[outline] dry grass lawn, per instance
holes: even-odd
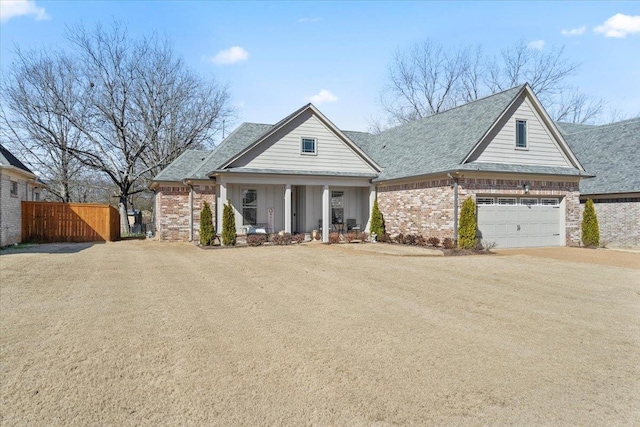
[[[3,251],[0,257],[0,425],[341,425],[516,424],[639,425],[640,414],[640,254],[628,254],[623,267],[605,259],[617,259],[617,252],[593,251],[601,262],[581,262],[580,249],[565,249],[569,260],[514,253],[508,256],[442,257],[401,256],[323,245],[202,251],[188,244],[130,241],[82,247],[41,246],[29,251]]]

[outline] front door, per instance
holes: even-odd
[[[331,221],[334,229],[342,229],[344,222],[344,191],[333,190],[331,193]]]

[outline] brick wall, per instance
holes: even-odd
[[[453,193],[451,181],[446,179],[428,180],[409,183],[389,185],[383,185],[377,188],[378,205],[384,217],[387,234],[395,235],[400,233],[407,234],[417,234],[429,237],[448,238],[453,238]]]
[[[594,199],[595,208],[598,220],[600,231],[600,240],[601,244],[609,247],[632,248],[640,248],[640,197],[633,198],[599,199]],[[583,198],[580,203],[579,210],[579,217],[581,222],[584,209],[586,198]]]
[[[177,241],[189,241],[189,220],[190,216],[189,207],[189,187],[184,185],[175,185],[173,186],[162,186],[157,189],[155,202],[156,204],[156,223],[157,233],[160,240]],[[215,224],[216,202],[215,185],[193,185],[193,236],[194,242],[199,242],[200,213],[203,205],[203,201],[210,202]]]
[[[392,235],[400,233],[418,234],[429,237],[434,236],[442,239],[448,237],[453,239],[453,181],[449,179],[437,179],[390,185],[382,185],[378,187],[378,204],[384,217],[387,232]],[[459,178],[459,209],[468,195],[475,199],[475,194],[492,194],[524,196],[523,187],[525,183],[529,185],[531,195],[565,198],[566,208],[566,227],[567,245],[578,245],[580,240],[580,212],[578,182],[492,179]]]

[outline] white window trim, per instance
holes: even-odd
[[[497,201],[498,205],[509,206],[513,206],[517,205],[517,198],[513,197],[498,197]],[[500,203],[504,200],[513,200],[513,203]]]
[[[519,204],[523,206],[537,206],[539,205],[539,201],[538,198],[528,197],[521,197],[519,200],[520,203]],[[535,201],[535,203],[533,204],[527,204],[523,202],[527,200],[531,201]]]
[[[16,181],[10,180],[10,193],[11,197],[18,197],[19,193],[19,183]],[[15,192],[13,191],[14,187],[15,185]]]
[[[559,199],[555,198],[541,198],[540,203],[543,206],[558,206],[561,204],[560,203]],[[549,202],[550,201],[553,203],[546,203],[544,202]]]
[[[515,128],[515,132],[514,145],[516,150],[528,151],[529,149],[529,126],[528,121],[529,120],[516,118],[514,124]],[[524,147],[520,147],[517,145],[518,139],[518,122],[525,122],[525,141],[526,145]]]
[[[485,196],[480,197],[476,196],[476,204],[482,206],[496,205],[495,204],[495,198],[493,197],[483,197]],[[489,201],[491,202],[489,203],[479,203],[480,200]]]
[[[241,209],[242,209],[241,213],[242,217],[242,227],[244,228],[253,227],[255,224],[249,224],[245,223],[245,219],[244,212],[245,207],[243,194],[245,190],[250,191],[255,191],[256,197],[255,202],[256,218],[256,225],[258,222],[258,199],[259,193],[257,188],[253,187],[241,187],[240,192]],[[249,206],[245,206],[249,208],[254,208]]]
[[[318,151],[318,139],[314,137],[301,137],[300,140],[300,153],[301,155],[312,156],[316,156]],[[303,140],[313,140],[314,142],[314,152],[304,152],[303,149]]]

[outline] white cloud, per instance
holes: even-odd
[[[323,103],[330,102],[334,102],[338,100],[338,98],[326,89],[321,89],[320,92],[310,97],[309,100],[313,103],[318,105]]]
[[[309,18],[306,17],[298,19],[299,24],[300,23],[311,23],[320,21],[321,19],[320,17],[310,18]]]
[[[623,38],[632,34],[640,33],[640,15],[632,16],[618,13],[608,19],[601,25],[594,28],[594,32],[602,34],[606,37]]]
[[[570,37],[573,36],[579,36],[583,34],[586,30],[586,26],[584,26],[577,28],[568,30],[566,29],[562,29],[561,32],[562,35]]]
[[[0,0],[0,22],[6,22],[13,18],[26,15],[29,16],[33,16],[36,21],[45,20],[50,18],[47,14],[44,8],[37,6],[34,0]]]
[[[212,57],[206,58],[205,59],[210,62],[220,65],[232,64],[241,61],[247,60],[249,56],[248,52],[242,48],[238,46],[234,46],[226,50],[222,50]]]
[[[541,50],[544,48],[545,42],[544,40],[535,40],[533,41],[532,41],[527,44],[527,48],[533,50]]]

